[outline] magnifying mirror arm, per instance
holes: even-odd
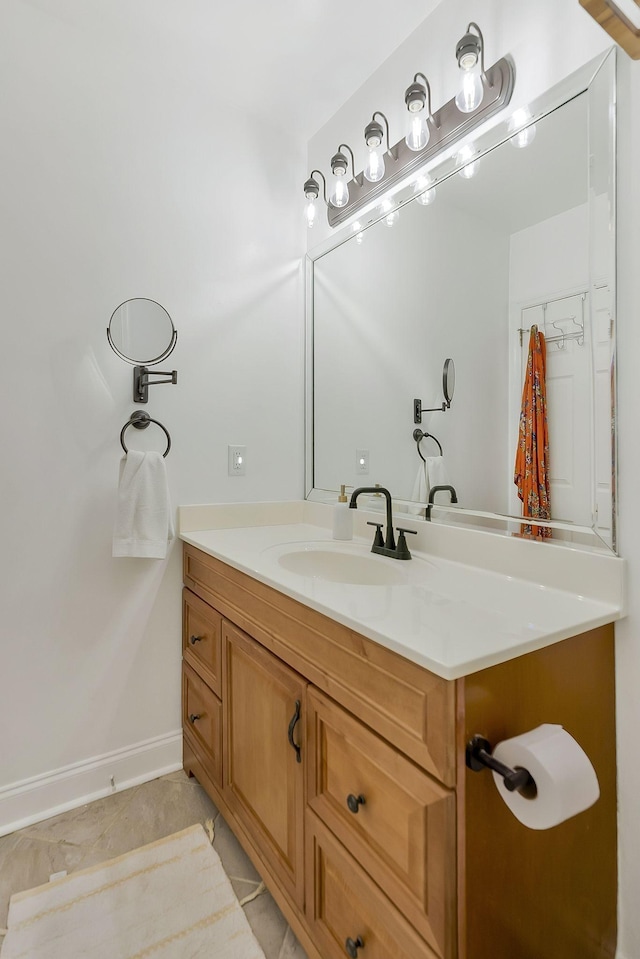
[[[133,378],[133,401],[139,403],[148,403],[148,390],[150,385],[177,384],[177,371],[151,371],[145,366],[135,366]],[[164,377],[161,379],[155,379],[155,377]]]
[[[422,402],[419,398],[414,398],[414,423],[419,424],[422,422],[422,414],[425,413],[435,411],[441,411],[443,412],[450,408],[450,403],[443,402],[440,406],[433,408],[426,408],[422,406]]]

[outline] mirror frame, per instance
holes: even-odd
[[[532,124],[589,89],[597,74],[606,68],[614,108],[607,144],[609,172],[611,181],[613,241],[615,249],[617,230],[617,189],[616,166],[617,122],[615,109],[617,76],[616,71],[616,48],[612,47],[586,64],[538,97],[529,106]],[[350,223],[306,253],[305,264],[305,499],[332,503],[335,492],[314,488],[314,479],[313,302],[315,261],[354,237],[354,223]],[[617,290],[615,271],[611,281],[614,331],[611,364],[611,373],[612,543],[608,543],[591,527],[550,520],[543,525],[571,535],[569,545],[617,552],[617,432],[616,428],[617,372],[616,356]],[[443,525],[480,529],[509,536],[520,527],[523,517],[464,508],[455,509],[455,515],[445,506],[437,506],[432,509]],[[505,130],[505,117],[501,112],[490,129],[475,139],[478,159],[509,140],[513,134]],[[437,167],[428,170],[435,187],[457,173],[455,145],[451,153],[445,152]],[[416,197],[413,186],[417,171],[409,184],[402,184],[394,195],[398,209]],[[357,232],[361,232],[383,219],[385,214],[373,209],[365,219],[360,215]],[[411,503],[396,497],[394,502]],[[564,542],[559,536],[554,542]]]
[[[111,315],[107,329],[107,337],[109,344],[112,349],[123,361],[135,366],[151,366],[160,363],[172,353],[176,345],[177,339],[177,332],[171,316],[167,310],[159,302],[147,297],[132,297],[123,301],[116,307]],[[137,301],[143,301],[154,304],[162,310],[166,315],[171,325],[171,334],[169,342],[167,346],[163,352],[154,358],[148,359],[140,358],[136,359],[130,357],[117,348],[114,342],[111,331],[111,324],[115,315],[123,305]]]

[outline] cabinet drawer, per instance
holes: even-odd
[[[189,590],[183,589],[183,657],[205,680],[217,695],[221,696],[221,615]]]
[[[306,903],[307,919],[324,959],[343,959],[348,953],[346,946],[348,938],[356,945],[359,936],[363,945],[356,950],[359,959],[436,959],[436,955],[412,928],[405,919],[311,811],[307,811],[306,826]]]
[[[182,702],[183,726],[195,740],[208,761],[207,771],[214,782],[221,785],[222,777],[222,704],[218,698],[191,667],[187,663],[183,663],[183,687]]]
[[[308,690],[308,804],[329,827],[441,957],[448,957],[447,944],[453,943],[455,927],[456,857],[455,794],[443,787],[339,706],[315,690]]]

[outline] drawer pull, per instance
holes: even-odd
[[[190,643],[193,647],[196,643],[202,641],[203,637],[199,636],[192,635],[190,638]]]
[[[361,794],[357,796],[353,794],[349,794],[346,801],[349,809],[353,814],[357,814],[359,810],[359,806],[365,804],[365,797]]]
[[[195,724],[195,722],[201,718],[201,714],[195,714],[191,713],[189,716],[189,720],[191,724]]]
[[[345,944],[346,953],[353,959],[357,959],[358,949],[364,947],[364,943],[361,937],[359,936],[354,940],[348,937]]]
[[[300,700],[295,700],[295,711],[288,728],[288,738],[289,742],[295,751],[296,753],[296,761],[301,764],[301,751],[300,746],[295,743],[293,736],[294,729],[300,718],[300,709],[301,705]]]

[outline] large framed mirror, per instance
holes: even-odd
[[[615,53],[614,49],[529,106],[535,125],[516,138],[508,129],[509,115],[476,143],[478,161],[472,178],[459,176],[449,158],[429,171],[435,191],[421,197],[412,183],[396,198],[397,208],[390,218],[379,211],[308,256],[307,496],[330,501],[341,487],[380,484],[390,489],[397,507],[424,518],[424,488],[417,482],[422,459],[444,452],[438,466],[458,494],[455,507],[437,500],[430,521],[479,526],[509,533],[520,533],[521,506],[514,482],[514,465],[530,328],[537,325],[547,342],[547,399],[553,539],[615,550]],[[455,364],[455,397],[450,406],[443,402],[443,365],[448,358]],[[425,410],[419,431],[428,435],[416,446],[413,402],[418,397]]]

